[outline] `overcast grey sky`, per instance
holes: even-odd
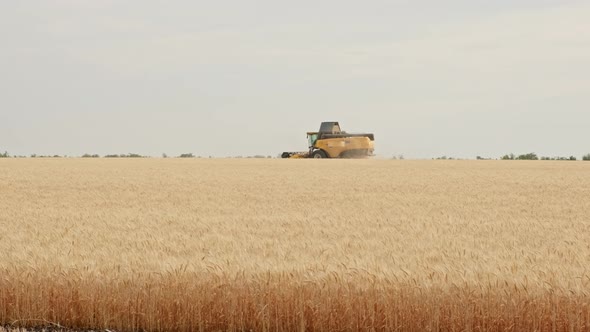
[[[496,157],[508,152],[579,156],[590,151],[590,4],[586,1],[513,0],[407,1],[140,1],[86,0],[22,1],[0,0],[0,150],[16,154],[142,153],[155,156],[191,152],[202,156],[276,155],[282,151],[306,150],[305,132],[318,129],[321,121],[338,120],[346,131],[375,133],[377,154],[386,157],[399,154],[416,158],[449,156],[473,158],[477,155]]]

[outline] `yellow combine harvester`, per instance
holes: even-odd
[[[282,158],[362,158],[372,156],[374,151],[374,137],[373,133],[353,134],[342,131],[338,122],[322,122],[319,132],[307,132],[309,147],[309,152],[282,152]]]

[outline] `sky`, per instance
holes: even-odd
[[[77,155],[86,154],[137,153],[154,156],[190,153],[203,156],[277,155],[284,151],[306,151],[306,132],[318,130],[321,121],[339,121],[344,131],[375,133],[376,154],[381,157],[429,158],[443,156],[460,158],[491,157],[532,152],[548,156],[578,156],[590,152],[590,3],[586,1],[515,0],[385,1],[310,0],[290,1],[264,0],[242,1],[142,1],[88,0],[18,1],[0,0],[0,150],[16,155],[43,154]]]

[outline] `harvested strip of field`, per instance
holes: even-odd
[[[590,163],[574,162],[314,160],[190,160],[164,159],[114,160],[52,159],[0,160],[0,325],[16,322],[18,326],[45,326],[48,321],[71,328],[134,330],[388,330],[590,330],[590,214]]]

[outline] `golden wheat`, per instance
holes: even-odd
[[[526,330],[549,331],[590,330],[590,163],[564,162],[317,160],[51,159],[12,159],[0,161],[0,325],[25,327],[44,326],[161,331],[253,330],[257,331],[446,330]]]

